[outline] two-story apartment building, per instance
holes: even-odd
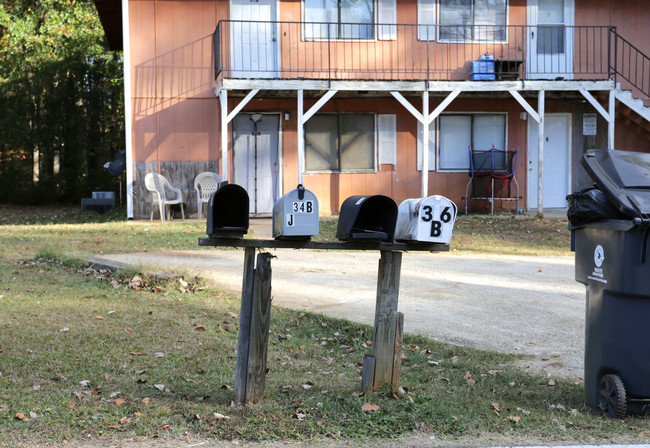
[[[336,212],[346,197],[356,194],[383,194],[399,201],[439,193],[462,205],[468,180],[469,148],[519,149],[516,173],[522,199],[518,206],[529,210],[565,207],[565,195],[589,182],[578,161],[586,149],[609,148],[646,151],[650,140],[649,112],[643,105],[650,92],[650,31],[646,25],[650,15],[643,0],[94,0],[112,48],[124,48],[125,73],[129,216],[147,217],[151,201],[143,182],[146,172],[159,171],[184,191],[186,208],[196,210],[192,181],[198,172],[211,170],[246,188],[251,199],[251,213],[270,213],[275,200],[301,182],[318,196],[321,212]],[[495,74],[469,74],[482,58],[489,61]],[[512,211],[515,202],[504,202],[501,207]],[[473,209],[486,205],[474,202]]]

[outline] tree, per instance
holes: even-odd
[[[121,52],[110,51],[106,45],[104,33],[93,2],[86,0],[10,0],[4,2],[0,12],[0,97],[4,103],[0,110],[0,197],[28,203],[75,202],[98,189],[117,190],[116,179],[110,177],[102,166],[124,146],[123,86]]]

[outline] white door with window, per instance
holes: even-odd
[[[543,208],[567,208],[566,197],[570,190],[571,174],[570,158],[571,146],[570,142],[571,130],[571,114],[546,114],[544,126],[543,173]],[[539,158],[538,141],[538,123],[529,118],[528,125],[528,168],[527,197],[528,209],[536,209],[538,205],[538,162]]]
[[[575,9],[574,0],[528,0],[527,13],[528,32],[527,43],[527,56],[526,61],[527,75],[528,79],[553,79],[560,78],[573,79],[574,19]]]
[[[272,213],[274,203],[277,198],[279,171],[279,114],[238,114],[233,121],[233,181],[244,188],[248,192],[250,203],[249,209],[251,214],[263,214]]]
[[[231,76],[235,78],[274,78],[278,77],[279,64],[277,10],[277,0],[231,0],[230,4]]]

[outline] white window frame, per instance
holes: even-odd
[[[378,26],[378,12],[379,4],[378,0],[371,0],[373,4],[373,21],[372,25],[373,29],[373,37],[367,38],[341,38],[337,37],[325,38],[313,38],[307,37],[306,28],[306,22],[305,15],[306,11],[305,4],[305,0],[301,0],[301,14],[303,25],[302,23],[301,30],[302,35],[301,37],[302,41],[311,42],[325,42],[329,41],[344,42],[375,42],[379,40],[395,40],[393,39],[384,39],[380,38],[380,30]],[[335,26],[339,27],[342,23],[338,21],[336,22],[328,22],[327,25],[323,24],[322,26]]]
[[[505,28],[505,34],[504,39],[445,39],[441,38],[441,18],[440,20],[441,9],[440,2],[443,0],[435,0],[436,4],[436,10],[437,38],[440,43],[478,43],[487,42],[503,44],[507,44],[509,41],[509,6],[510,0],[504,0],[506,12],[504,28]],[[478,25],[473,24],[468,25],[468,27],[476,26]],[[493,26],[499,26],[498,24]]]
[[[457,112],[442,113],[436,121],[437,134],[436,145],[436,154],[439,161],[440,159],[442,148],[440,142],[440,122],[439,118],[446,115],[470,115],[474,116],[481,115],[499,115],[504,116],[504,148],[496,148],[498,149],[507,150],[508,146],[508,122],[509,117],[508,112],[496,112],[474,111],[461,111]],[[469,173],[469,148],[465,148],[468,155],[468,164],[467,168],[462,168],[452,169],[448,168],[444,169],[439,167],[437,172],[450,173]],[[471,140],[473,144],[474,135],[472,131]],[[490,149],[488,148],[473,148],[474,149]]]
[[[373,151],[374,165],[372,168],[347,170],[343,169],[337,170],[309,170],[305,164],[304,174],[337,174],[360,173],[374,173],[378,172],[378,118],[378,114],[374,113],[362,112],[347,111],[345,112],[327,112],[313,115],[315,117],[321,115],[331,115],[339,117],[343,115],[372,115],[374,119],[374,135],[372,140],[374,146]],[[305,141],[305,152],[307,146]],[[305,140],[307,136],[305,130]]]

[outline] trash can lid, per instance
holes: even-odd
[[[610,201],[623,213],[631,217],[643,218],[650,216],[650,154],[645,153],[617,150],[592,150],[587,151],[584,155],[582,161],[583,166],[599,188],[605,193]]]

